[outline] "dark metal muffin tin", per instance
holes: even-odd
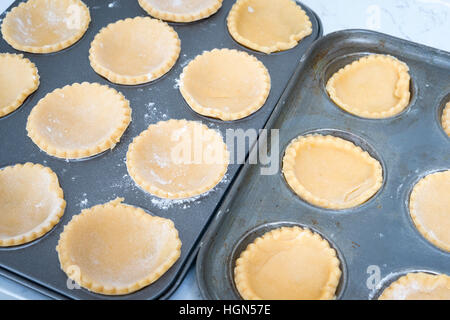
[[[450,53],[442,51],[375,32],[360,30],[348,30],[327,35],[316,42],[304,57],[268,122],[267,128],[280,129],[280,169],[278,174],[270,176],[260,175],[260,165],[244,165],[203,239],[197,262],[197,276],[201,292],[208,299],[238,299],[239,295],[234,286],[233,271],[236,259],[249,243],[265,232],[286,223],[305,226],[322,234],[337,250],[343,274],[336,298],[349,299],[366,299],[376,297],[386,285],[408,271],[425,271],[450,274],[450,254],[434,246],[419,233],[410,218],[408,206],[410,192],[419,179],[432,172],[450,169],[450,139],[442,129],[440,120],[443,106],[450,96]],[[383,167],[384,183],[379,192],[367,202],[355,208],[336,211],[313,206],[300,199],[288,186],[281,172],[281,162],[285,149],[292,139],[308,133],[332,134],[354,142],[380,161]],[[399,115],[387,119],[371,120],[354,116],[341,109],[332,102],[325,89],[325,84],[332,74],[349,63],[369,53],[389,54],[407,63],[410,68],[412,97],[409,107]],[[376,281],[374,270],[378,270],[381,282]]]
[[[40,55],[24,53],[38,67],[41,80],[40,88],[27,99],[19,109],[6,117],[0,118],[0,168],[18,163],[33,162],[48,166],[57,174],[67,202],[66,211],[58,225],[43,237],[29,244],[17,247],[0,249],[0,273],[55,298],[93,299],[98,298],[123,299],[144,299],[167,298],[179,285],[195,256],[201,236],[214,214],[229,186],[242,166],[238,164],[230,165],[225,180],[211,192],[190,202],[179,202],[162,201],[146,193],[137,187],[128,175],[124,160],[128,146],[133,138],[152,124],[161,120],[184,119],[201,121],[210,127],[219,130],[224,134],[226,129],[236,129],[263,128],[272,112],[301,58],[306,51],[322,33],[320,21],[312,11],[303,6],[313,24],[313,33],[294,48],[284,52],[268,55],[249,50],[236,43],[229,34],[226,25],[226,18],[234,1],[225,0],[221,9],[208,19],[186,24],[171,23],[181,39],[181,53],[176,65],[163,77],[154,82],[137,86],[125,86],[112,84],[95,73],[89,64],[88,53],[91,41],[101,28],[120,19],[138,16],[148,16],[135,0],[83,0],[90,9],[92,21],[84,37],[74,45],[60,52]],[[125,203],[141,207],[150,213],[173,220],[182,240],[181,256],[174,266],[152,285],[132,294],[116,297],[98,295],[83,289],[68,289],[66,275],[61,271],[55,248],[63,227],[82,209],[112,200],[117,197],[125,197]],[[41,151],[27,136],[25,126],[30,111],[45,94],[68,84],[85,81],[106,84],[122,92],[130,102],[133,111],[132,122],[117,146],[112,150],[84,161],[66,161],[54,158]],[[197,55],[215,48],[233,48],[249,52],[262,61],[270,73],[272,84],[270,95],[265,105],[254,114],[244,119],[231,122],[225,122],[201,116],[190,109],[183,99],[177,87],[177,80],[184,66]],[[0,38],[0,52],[20,53],[8,45],[4,40]],[[22,1],[16,1],[9,10]],[[0,19],[6,17],[4,12]]]

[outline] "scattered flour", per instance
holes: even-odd
[[[156,208],[166,210],[175,206],[179,206],[182,209],[186,209],[190,208],[190,204],[195,203],[199,203],[202,201],[198,200],[209,193],[210,192],[208,192],[201,195],[195,197],[184,199],[165,199],[154,197],[151,200],[151,202]]]
[[[78,205],[81,209],[87,208],[89,202],[87,198],[87,194],[85,193],[83,193],[82,197],[84,198],[82,199],[81,199]]]
[[[121,167],[125,165],[125,163],[120,162],[116,164],[117,167]]]
[[[378,297],[386,287],[403,276],[410,272],[421,272],[432,273],[434,272],[423,270],[416,270],[412,271],[404,272],[406,271],[398,272],[392,272],[382,279],[370,293],[369,296],[369,300],[372,300]],[[403,300],[411,291],[415,291],[419,289],[417,283],[412,282],[411,286],[405,287],[399,287],[393,293],[396,299]],[[382,265],[385,266],[387,265]]]
[[[151,202],[153,205],[159,209],[166,210],[175,206],[183,209],[187,209],[191,207],[191,204],[200,204],[203,198],[204,198],[216,190],[219,185],[225,184],[229,182],[227,173],[218,185],[212,189],[204,193],[194,197],[183,199],[165,199],[154,197],[152,197]]]
[[[253,13],[254,11],[254,9],[250,6],[248,6],[248,12]]]
[[[46,15],[46,19],[49,24],[52,25],[58,24],[60,22],[60,18],[54,11],[48,10]],[[31,25],[31,21],[29,20],[26,22],[30,25]]]
[[[128,190],[137,191],[135,190],[136,188],[134,182],[128,174],[124,174],[122,177],[118,182],[111,185],[111,188],[116,189],[124,190]]]
[[[118,5],[117,1],[114,1],[108,4],[108,8],[113,8],[118,7]]]
[[[181,79],[177,78],[175,79],[175,83],[173,87],[175,89],[179,89],[181,83]]]
[[[147,111],[144,115],[144,119],[154,118],[155,119],[156,117],[156,120],[166,120],[168,119],[168,115],[165,113],[161,111],[160,111],[158,107],[156,107],[154,102],[150,102],[146,105]]]
[[[169,164],[169,159],[166,158],[168,157],[161,156],[155,153],[154,155],[154,159],[158,165],[159,167],[164,168],[168,166]]]

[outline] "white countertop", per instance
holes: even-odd
[[[450,51],[450,0],[326,0],[300,0],[318,14],[323,24],[325,34],[344,29],[356,28],[369,29],[381,32],[444,50]],[[45,299],[46,297],[0,276],[0,299]],[[192,267],[184,281],[172,297],[172,299],[201,299],[196,280],[194,267]],[[14,0],[0,0],[0,12],[4,11]],[[113,1],[111,0],[97,0],[101,1]]]

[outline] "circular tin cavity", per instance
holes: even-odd
[[[355,134],[339,129],[313,129],[292,137],[282,148],[283,152],[280,152],[279,164],[280,164],[279,176],[286,188],[288,188],[293,196],[304,204],[317,209],[342,213],[352,212],[353,210],[364,208],[370,205],[381,193],[385,187],[387,178],[387,168],[383,159],[373,146],[363,138]],[[283,159],[287,148],[293,140],[300,136],[306,136],[309,135],[322,135],[324,136],[329,135],[343,139],[351,142],[362,149],[364,151],[368,152],[370,156],[376,160],[381,164],[383,179],[382,184],[378,191],[369,199],[359,205],[345,209],[331,209],[317,206],[304,200],[294,192],[287,182],[282,171]]]
[[[27,248],[32,246],[42,241],[51,235],[54,231],[63,221],[64,217],[64,213],[66,213],[67,205],[67,201],[64,197],[64,199],[66,202],[66,207],[64,210],[63,214],[60,218],[60,219],[51,229],[41,236],[31,241],[24,243],[12,246],[0,247],[0,252],[3,251],[14,251]],[[1,167],[0,166],[0,171],[8,167],[16,165],[14,164],[8,164]],[[61,184],[60,176],[51,168],[52,171],[57,175],[59,184],[62,189]],[[36,162],[36,164],[40,164],[44,166],[44,167],[48,167],[48,165],[44,163],[40,163]],[[55,157],[55,159],[59,159],[57,158]]]
[[[450,103],[450,93],[447,93],[440,101],[436,114],[436,120],[440,129],[441,132],[449,139],[450,139],[450,134],[447,133],[444,129],[442,120],[444,110],[446,107],[447,103]]]
[[[234,270],[236,261],[240,256],[242,252],[246,249],[248,245],[252,243],[259,237],[270,231],[283,227],[292,227],[297,226],[302,228],[311,230],[312,232],[316,233],[329,243],[330,247],[336,251],[336,255],[340,263],[341,277],[337,288],[336,289],[336,299],[340,299],[344,293],[347,282],[347,267],[346,262],[342,253],[336,245],[327,237],[322,233],[313,228],[303,224],[294,222],[280,221],[282,222],[276,222],[266,223],[255,227],[247,231],[236,243],[233,248],[227,263],[227,276],[232,287],[236,299],[242,299],[234,281]]]
[[[414,76],[410,68],[409,73],[411,78],[410,83],[410,100],[408,106],[403,110],[399,113],[390,117],[384,118],[367,118],[356,115],[348,112],[337,105],[330,97],[326,88],[327,83],[332,76],[342,68],[351,63],[358,60],[363,57],[374,54],[383,54],[385,53],[369,52],[358,52],[339,56],[328,62],[325,68],[321,77],[321,84],[320,84],[322,91],[327,97],[330,102],[337,108],[341,111],[356,118],[373,121],[378,121],[394,119],[398,117],[402,116],[408,112],[411,108],[416,103],[417,99],[418,88],[414,80]]]
[[[405,269],[407,270],[403,270],[395,272],[395,271],[390,273],[380,280],[376,287],[369,295],[368,299],[371,300],[378,300],[379,298],[383,293],[392,283],[396,281],[401,277],[406,275],[410,273],[426,273],[434,275],[437,275],[442,274],[438,272],[425,269]]]
[[[415,186],[423,179],[429,175],[436,173],[450,170],[450,168],[442,168],[440,169],[430,170],[426,171],[419,175],[415,177],[409,185],[404,203],[405,212],[406,212],[409,224],[413,228],[415,233],[425,242],[431,247],[439,251],[444,253],[449,254],[449,252],[443,249],[436,246],[421,233],[414,222],[410,212],[410,202],[411,194]]]

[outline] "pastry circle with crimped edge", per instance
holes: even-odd
[[[319,235],[301,227],[296,226],[278,228],[266,233],[247,246],[236,261],[234,272],[234,278],[236,286],[242,298],[248,300],[270,300],[274,299],[293,300],[319,300],[334,299],[341,275],[340,263],[335,251],[328,242]]]
[[[190,22],[200,20],[209,17],[218,11],[222,5],[223,0],[138,0],[139,4],[149,15],[162,20],[174,22]]]
[[[84,210],[78,215],[73,216],[72,220],[64,227],[56,248],[62,270],[73,280],[90,291],[107,295],[122,295],[134,292],[155,282],[177,261],[180,255],[181,242],[176,228],[171,220],[147,214],[143,209],[122,203],[123,198],[117,198],[116,200]]]
[[[8,13],[2,23],[1,30],[4,39],[14,48],[18,50],[33,53],[50,53],[62,50],[72,45],[82,38],[88,28],[91,19],[88,7],[81,0],[29,0],[26,2],[22,2]]]
[[[178,35],[174,29],[166,23],[159,20],[148,17],[136,17],[117,21],[101,29],[92,42],[89,52],[89,57],[90,63],[95,72],[114,83],[126,85],[134,85],[146,83],[157,79],[167,73],[175,64],[179,56],[181,48]]]
[[[268,54],[274,52],[287,50],[293,48],[304,38],[308,36],[312,33],[312,24],[306,12],[293,0],[237,0],[230,11],[227,20],[228,29],[232,37],[239,43],[248,48]]]
[[[450,102],[448,102],[445,107],[442,114],[442,126],[444,130],[450,138]]]
[[[131,121],[131,109],[128,102],[123,95],[114,89],[104,85],[84,82],[70,85],[55,90],[43,97],[32,110],[28,118],[27,127],[28,135],[40,149],[53,156],[65,159],[81,159],[96,155],[114,147],[119,141]]]
[[[403,62],[392,56],[379,54],[371,54],[353,62],[340,69],[338,72],[334,73],[327,83],[326,88],[331,99],[341,108],[350,113],[364,118],[379,119],[391,117],[401,113],[409,105],[411,93],[410,92],[410,82],[409,67]]]
[[[414,187],[410,196],[409,208],[411,217],[416,227],[423,236],[434,245],[450,253],[450,170],[430,174],[420,180]]]
[[[126,161],[128,172],[137,185],[147,192],[160,198],[173,199],[184,199],[200,195],[213,189],[225,176],[229,161],[229,153],[221,135],[200,122],[172,119],[167,121],[162,121],[151,125],[132,141],[128,149]]]
[[[26,163],[7,167],[0,170],[0,247],[5,247],[14,246],[30,242],[41,237],[47,233],[57,224],[64,213],[66,205],[64,198],[63,191],[59,184],[58,178],[52,170],[39,164]]]
[[[214,49],[198,56],[185,67],[180,77],[180,84],[179,88],[184,98],[191,108],[198,113],[206,116],[220,119],[226,121],[241,119],[254,113],[263,106],[269,94],[271,85],[270,75],[264,65],[256,58],[242,51],[226,49]]]
[[[30,94],[36,91],[40,84],[38,71],[35,65],[28,59],[23,57],[23,55],[4,53],[0,53],[0,117],[7,115],[19,108]]]
[[[421,272],[413,272],[401,277],[389,285],[389,287],[385,289],[379,298],[379,300],[450,300],[450,276],[443,274],[433,274]]]
[[[287,148],[283,160],[283,173],[287,183],[300,198],[314,205],[328,209],[348,209],[359,205],[367,201],[381,188],[383,181],[383,170],[379,161],[371,157],[368,153],[349,141],[330,135],[312,134],[298,137],[291,142]]]

